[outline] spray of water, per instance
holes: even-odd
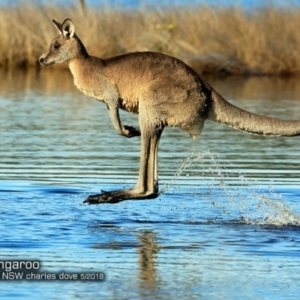
[[[176,182],[189,177],[190,182],[194,180],[197,185],[201,185],[202,189],[191,192],[191,196],[209,200],[213,206],[220,209],[222,213],[227,215],[229,221],[231,216],[235,216],[235,222],[247,224],[272,225],[279,226],[300,226],[300,215],[288,205],[282,195],[274,191],[272,185],[267,189],[260,187],[254,179],[246,178],[243,174],[231,171],[208,151],[203,152],[193,152],[184,160],[172,178],[164,187],[160,193],[178,189]],[[202,170],[199,175],[199,171],[194,171],[200,169]]]

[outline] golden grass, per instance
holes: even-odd
[[[50,5],[38,7],[31,3],[12,8],[5,6],[0,9],[0,66],[6,68],[38,66],[38,58],[48,47],[52,39],[58,35],[51,21],[53,18],[61,22],[68,17],[74,21],[77,33],[85,45],[90,54],[102,57],[107,57],[133,51],[160,51],[180,58],[202,73],[214,73],[272,75],[300,75],[300,36],[299,32],[300,24],[300,8],[296,6],[292,9],[284,8],[277,9],[270,5],[262,9],[249,12],[237,7],[215,9],[209,6],[201,6],[190,8],[171,7],[167,9],[140,9],[136,11],[128,11],[120,9],[97,9],[88,7],[83,12],[79,7],[65,8],[54,7]]]

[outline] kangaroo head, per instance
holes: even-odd
[[[48,52],[45,53],[40,57],[39,62],[44,66],[48,66],[57,63],[61,63],[69,61],[79,56],[87,54],[85,49],[81,42],[78,38],[75,33],[75,27],[71,19],[67,19],[61,24],[54,20],[53,22],[60,34],[60,35],[51,42]]]

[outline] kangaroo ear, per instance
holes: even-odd
[[[75,34],[75,27],[71,19],[66,19],[61,26],[63,36],[65,37],[63,38],[69,39],[67,38],[72,38]]]
[[[61,35],[62,33],[62,24],[54,20],[52,20],[53,23],[58,30]]]

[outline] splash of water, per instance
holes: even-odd
[[[274,191],[271,185],[267,191],[263,190],[259,187],[254,179],[247,178],[242,174],[228,170],[225,166],[208,151],[203,152],[193,152],[185,159],[177,170],[173,177],[164,187],[161,191],[161,194],[171,190],[178,190],[179,188],[176,182],[183,178],[189,177],[189,180],[196,180],[197,186],[200,178],[203,189],[199,192],[199,189],[192,192],[193,196],[208,199],[214,207],[218,208],[228,216],[240,216],[234,220],[240,223],[262,225],[287,226],[300,226],[300,215],[292,208],[287,203],[282,195]],[[201,173],[195,171],[201,169]]]

